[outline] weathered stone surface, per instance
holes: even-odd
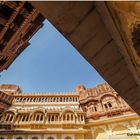
[[[63,31],[61,33],[65,35],[68,34],[69,34],[75,30],[86,16],[94,7],[94,2],[70,2],[66,1],[58,2],[52,2],[48,1],[41,2],[37,1],[35,2],[31,2],[37,9],[41,11],[44,15],[51,23],[55,25],[55,26],[59,31]]]
[[[101,28],[103,29],[102,27],[102,23],[100,19],[96,10],[95,9],[91,9],[93,10],[89,13],[88,14],[82,21],[81,24],[79,24],[77,28],[72,32],[71,31],[71,35],[67,37],[71,40],[71,41],[75,43],[75,48],[76,46],[78,50],[83,47],[85,47],[87,43],[93,39],[96,35],[96,34],[100,32]],[[88,23],[88,27],[87,25]]]

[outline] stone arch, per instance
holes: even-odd
[[[61,120],[66,121],[75,121],[77,116],[77,115],[74,110],[73,108],[64,108],[61,113],[60,116]]]
[[[47,110],[43,107],[39,107],[35,108],[33,112],[39,111],[45,113],[46,111]]]
[[[2,114],[10,113],[14,114],[15,116],[16,112],[12,110],[7,110],[9,111],[6,111]]]
[[[9,122],[13,121],[15,116],[16,116],[16,114],[13,110],[9,110],[4,112],[2,117],[1,120],[2,121]]]
[[[45,111],[39,110],[34,110],[36,111],[32,112],[31,119],[34,121],[43,121],[45,118]]]
[[[100,97],[100,101],[104,99],[102,98],[110,97],[108,96],[113,97],[117,100],[117,97],[115,95],[108,93],[109,94],[104,94],[101,96]]]
[[[119,102],[116,96],[111,94],[105,94],[100,97],[100,102],[103,108],[105,109],[114,108],[118,108]]]
[[[16,116],[16,113],[17,109],[13,108],[10,109],[5,111],[4,113],[10,112],[15,114]]]
[[[41,108],[38,108],[32,112],[32,114],[37,113],[43,113],[45,115],[46,112],[45,109]]]
[[[67,107],[63,109],[60,115],[60,116],[64,114],[66,112],[71,112],[75,114],[75,110],[72,108],[67,108]]]

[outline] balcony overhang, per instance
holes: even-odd
[[[140,113],[140,71],[140,67],[138,57],[134,55],[132,45],[133,47],[133,42],[130,42],[131,38],[128,37],[127,32],[125,34],[125,28],[128,24],[124,24],[123,19],[120,15],[120,12],[124,13],[128,14],[129,10],[126,8],[132,5],[128,2],[124,3],[126,2],[120,4],[120,9],[116,3],[106,2],[72,2],[46,2],[48,1],[40,2],[31,2],[33,6],[39,10],[63,35],[68,39],[79,52],[100,74],[120,95],[139,115]],[[138,5],[133,3],[133,7],[131,6],[131,9],[139,8]],[[127,10],[123,12],[122,9],[126,9]],[[137,14],[138,11],[134,10],[135,13]],[[136,33],[140,32],[138,29]]]

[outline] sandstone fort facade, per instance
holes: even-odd
[[[140,130],[140,119],[136,113],[132,109],[118,94],[113,88],[106,83],[105,83],[92,88],[86,88],[82,85],[77,86],[74,92],[70,93],[23,93],[19,87],[15,85],[0,85],[1,108],[0,125],[0,138],[9,139],[96,139],[105,138],[109,139],[118,138],[129,138],[128,134],[139,134]],[[136,138],[138,136],[132,136]]]

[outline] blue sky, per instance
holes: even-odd
[[[30,41],[31,45],[22,52],[7,70],[3,71],[0,78],[0,84],[16,84],[20,86],[24,92],[69,92],[74,91],[76,86],[83,83],[87,87],[93,87],[100,83],[106,82],[102,78],[90,64],[85,60],[67,40],[45,19],[44,25],[32,38]]]

